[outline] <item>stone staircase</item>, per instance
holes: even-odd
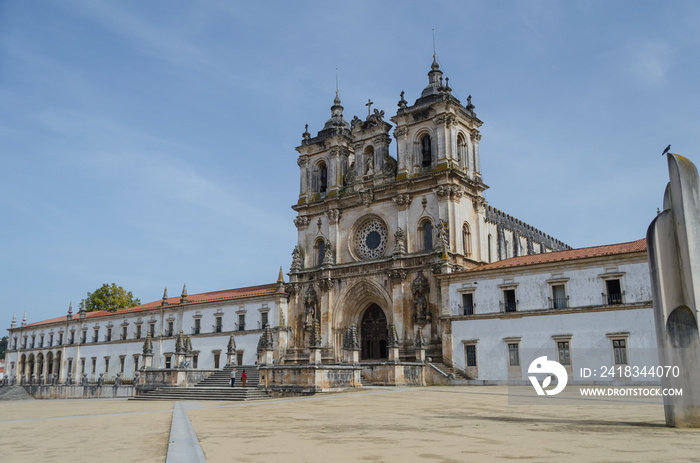
[[[186,400],[199,401],[203,400],[236,401],[259,400],[269,398],[269,394],[258,388],[259,380],[259,373],[256,366],[237,366],[235,387],[230,388],[230,373],[233,366],[225,366],[223,369],[212,374],[192,387],[168,387],[158,388],[132,398],[130,400]],[[247,374],[246,388],[241,387],[241,375],[244,370]]]
[[[439,363],[433,362],[432,365],[452,379],[460,380],[464,380],[469,379],[460,372],[455,370],[451,367],[448,366],[443,363]]]

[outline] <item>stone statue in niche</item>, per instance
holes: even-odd
[[[374,162],[373,155],[368,155],[366,159],[366,175],[371,175],[374,171]]]
[[[430,322],[431,318],[428,305],[428,294],[430,290],[429,282],[425,277],[422,270],[421,270],[412,283],[412,292],[414,308],[414,319],[416,323],[422,326]]]
[[[304,297],[305,317],[305,326],[307,329],[311,327],[313,321],[318,319],[318,302],[316,293],[312,285],[307,290]]]

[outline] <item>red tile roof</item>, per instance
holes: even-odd
[[[580,259],[632,253],[641,252],[646,252],[646,239],[640,239],[640,240],[624,243],[591,247],[567,250],[513,257],[464,271],[468,272],[508,268],[518,267],[537,264],[570,261]]]
[[[261,285],[189,295],[187,296],[188,304],[231,300],[251,297],[269,295],[273,294],[277,292],[277,284]],[[85,319],[97,318],[108,315],[115,316],[124,314],[150,310],[160,308],[162,304],[162,299],[157,301],[151,302],[137,306],[119,310],[115,312],[101,311],[90,312],[86,313]],[[63,316],[30,324],[27,327],[57,323],[66,321],[67,316]],[[180,296],[172,297],[167,299],[169,306],[180,305]],[[79,314],[73,314],[73,320],[80,318]]]

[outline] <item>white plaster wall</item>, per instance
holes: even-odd
[[[476,346],[479,380],[496,380],[503,381],[508,379],[506,337],[520,337],[522,379],[526,380],[527,367],[540,351],[556,361],[556,343],[552,336],[567,334],[573,335],[570,342],[574,379],[580,379],[579,368],[605,365],[610,366],[613,362],[612,344],[606,333],[629,332],[628,345],[628,357],[631,365],[658,365],[653,308],[546,315],[518,318],[505,318],[452,321],[453,362],[459,369],[466,369],[464,340],[478,340]]]
[[[449,288],[450,314],[460,316],[461,291],[468,287],[474,289],[475,314],[497,313],[501,311],[501,303],[503,299],[502,290],[499,285],[516,285],[517,311],[542,310],[550,307],[548,298],[552,297],[550,284],[547,279],[569,279],[565,282],[570,307],[603,306],[601,293],[605,292],[605,280],[601,277],[608,269],[615,268],[614,273],[624,272],[621,278],[621,286],[625,294],[625,303],[629,304],[647,302],[651,300],[651,291],[648,266],[646,262],[617,265],[598,265],[587,268],[578,268],[563,270],[555,268],[537,273],[526,274],[505,268],[502,276],[496,277],[480,278],[478,274],[473,275],[465,274],[462,281],[451,284]]]

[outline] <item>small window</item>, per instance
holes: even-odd
[[[109,357],[105,357],[105,372],[106,374],[109,373],[109,363],[110,359]]]
[[[515,289],[507,289],[503,291],[503,296],[504,312],[515,312],[517,308],[517,302],[515,293]]]
[[[423,247],[423,251],[429,251],[433,249],[433,230],[432,223],[427,219],[421,226],[419,231],[421,235]]]
[[[96,357],[93,357],[91,360],[91,373],[94,374],[96,373],[96,369],[97,361]]]
[[[488,262],[491,263],[492,261],[492,240],[492,236],[493,235],[489,234],[487,239],[488,257]]]
[[[93,342],[95,343],[99,341],[99,328],[95,328],[94,331]]]
[[[264,328],[268,323],[268,313],[266,312],[262,312],[261,315],[261,319],[262,327]]]
[[[84,344],[86,343],[87,339],[87,331],[86,329],[82,331],[82,336],[81,343]]]
[[[220,355],[219,353],[215,353],[214,356],[214,369],[219,369],[220,359]]]
[[[128,336],[127,335],[127,327],[125,326],[123,326],[122,329],[121,339],[124,340],[126,340]]]
[[[460,133],[458,136],[457,143],[458,147],[457,154],[457,161],[461,163],[464,168],[468,168],[467,148],[467,144],[464,135]]]
[[[48,346],[50,347],[53,346],[54,336],[55,335],[51,334],[49,336],[49,342]]]
[[[192,367],[193,369],[197,369],[198,367],[198,355],[193,355],[192,360]]]
[[[40,348],[43,347],[44,341],[44,335],[41,335],[40,337],[40,341],[39,346]]]
[[[200,334],[201,330],[201,319],[197,318],[195,319],[194,320],[194,333],[192,333],[196,335]]]
[[[317,241],[317,247],[316,245],[317,253],[317,257],[316,261],[318,266],[322,266],[323,264],[324,259],[325,255],[325,241],[321,239]]]
[[[509,366],[520,366],[519,349],[519,343],[510,343],[508,344]]]
[[[431,137],[428,135],[424,135],[421,140],[421,144],[422,166],[425,167],[430,166],[432,162],[432,156]]]
[[[137,325],[136,327],[136,331],[135,338],[137,339],[141,339],[142,332],[141,327],[141,325]]]
[[[73,364],[73,360],[71,357],[69,360],[68,358],[67,369],[68,374],[72,375]]]
[[[614,360],[615,364],[627,364],[627,356],[626,339],[613,339],[613,348]]]
[[[618,305],[623,303],[623,293],[622,295],[620,280],[618,279],[606,279],[607,301],[607,305]]]
[[[463,240],[463,248],[465,256],[471,256],[472,252],[471,241],[471,235],[469,225],[465,222],[463,226],[462,234]]]
[[[245,314],[239,314],[238,317],[238,331],[244,331],[245,329]]]
[[[566,290],[564,284],[553,284],[552,287],[552,308],[556,309],[560,309],[567,308],[568,304],[567,303]]]
[[[155,332],[156,324],[154,323],[150,323],[149,325],[149,329],[151,337],[151,338],[155,338]]]
[[[85,358],[81,358],[81,375],[85,373],[86,373],[86,365]]]
[[[73,331],[71,331],[70,338],[70,344],[74,344],[75,342],[75,332]]]
[[[216,319],[215,332],[218,333],[222,332],[222,318],[221,316],[217,316]]]
[[[112,335],[112,328],[107,328],[106,341],[109,342],[111,341]]]
[[[474,367],[477,365],[476,350],[476,345],[467,345],[465,346],[466,350],[466,366],[470,367]]]
[[[135,355],[134,358],[134,371],[137,371],[139,368],[139,359],[138,355]]]
[[[173,337],[174,325],[173,321],[169,321],[168,324],[167,336],[169,337]]]
[[[119,370],[121,374],[124,374],[125,368],[125,359],[126,358],[122,357],[120,359],[120,365]]]
[[[569,342],[567,341],[557,341],[558,357],[558,362],[562,365],[566,366],[571,365],[570,351]]]
[[[322,193],[326,193],[327,189],[327,179],[328,175],[327,170],[325,163],[321,163],[319,166],[319,192]]]
[[[473,293],[466,293],[462,295],[462,305],[463,315],[474,315]]]
[[[172,365],[172,358],[170,355],[166,355],[165,358],[165,368],[167,369],[171,369]]]

